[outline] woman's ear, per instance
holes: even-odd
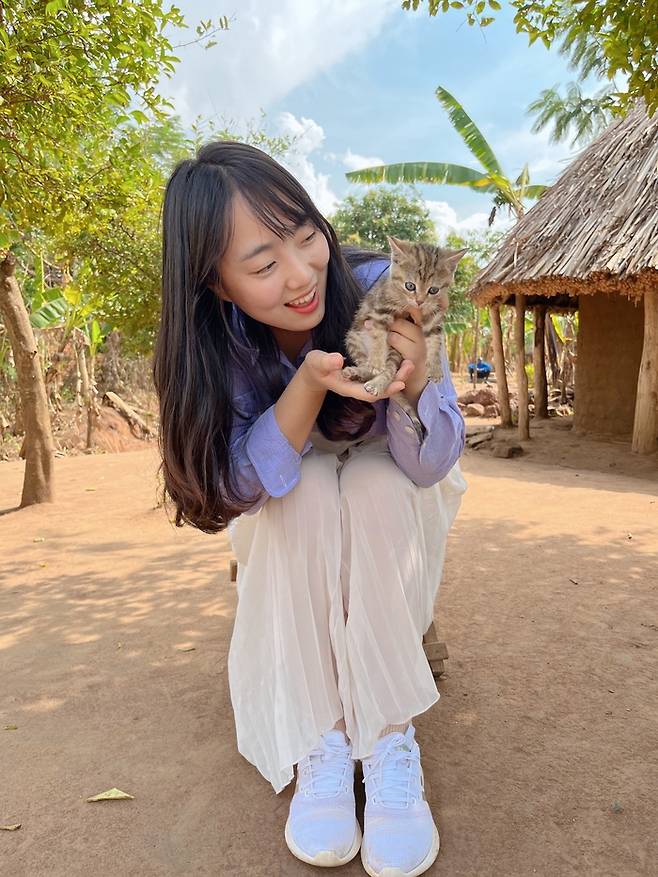
[[[231,301],[231,300],[227,293],[223,289],[219,283],[213,285],[211,285],[211,288],[219,298],[225,301]]]

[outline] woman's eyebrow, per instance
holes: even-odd
[[[272,249],[272,244],[266,243],[257,246],[252,250],[240,258],[240,262],[246,261],[258,255],[267,250]],[[289,227],[290,233],[294,234],[303,226],[308,222],[308,218]]]
[[[242,257],[239,261],[243,262],[255,257],[264,251],[272,248],[272,245],[268,243],[259,245]]]

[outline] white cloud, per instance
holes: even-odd
[[[281,163],[302,183],[321,213],[327,214],[333,212],[339,199],[331,189],[328,175],[320,173],[314,166],[310,156],[321,147],[325,137],[323,128],[314,120],[303,117],[299,119],[289,112],[282,112],[277,120],[280,133],[293,138],[293,146]]]
[[[448,232],[466,233],[474,231],[483,231],[489,228],[488,223],[489,213],[477,212],[460,221],[454,208],[444,201],[426,199],[425,204],[434,223],[440,241],[444,240]],[[505,231],[513,225],[513,219],[508,218],[504,210],[501,214],[498,210],[492,228],[497,231]]]
[[[562,143],[556,144],[549,142],[550,133],[547,127],[537,133],[532,133],[530,125],[526,125],[508,132],[501,138],[493,138],[492,143],[494,150],[506,172],[514,179],[520,174],[525,163],[528,162],[531,184],[552,184],[574,158],[578,151],[570,146],[568,140]]]
[[[386,19],[399,11],[399,0],[310,0],[280,0],[276,3],[265,3],[261,0],[241,0],[237,8],[231,9],[230,0],[219,10],[230,18],[230,31],[219,34],[218,45],[205,52],[199,45],[178,49],[175,53],[181,60],[173,77],[161,79],[160,91],[176,101],[185,93],[186,100],[175,107],[186,125],[198,115],[208,118],[251,118],[262,109],[267,110],[297,87],[364,46],[380,32]],[[217,0],[180,0],[179,5],[191,29],[173,34],[172,40],[176,45],[193,40],[192,26],[202,19],[218,20]]]
[[[354,153],[348,148],[346,152],[341,159],[344,166],[348,168],[348,171],[357,170],[384,164],[383,158],[375,157],[368,157]]]

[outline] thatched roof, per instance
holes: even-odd
[[[469,294],[480,306],[494,301],[511,303],[517,291],[528,296],[528,305],[546,303],[552,307],[577,307],[577,295],[610,292],[635,297],[643,294],[646,289],[658,289],[658,111],[650,120],[641,101],[622,119],[616,120],[578,155],[555,183],[510,231],[494,258],[475,279]]]

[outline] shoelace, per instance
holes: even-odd
[[[420,784],[420,791],[424,793],[424,781],[420,767],[420,755],[417,749],[407,749],[406,744],[401,744],[399,738],[393,738],[383,750],[372,758],[362,761],[364,776],[362,782],[366,783],[371,780],[374,787],[370,793],[371,798],[377,797],[383,806],[395,809],[407,809],[411,800],[417,796],[411,786],[412,780],[418,777]],[[407,762],[409,768],[402,774],[399,768],[401,762]]]
[[[299,781],[300,792],[308,792],[311,796],[320,798],[337,796],[342,790],[347,779],[347,771],[352,761],[351,754],[351,747],[329,741],[323,739],[321,746],[311,751],[298,765]]]

